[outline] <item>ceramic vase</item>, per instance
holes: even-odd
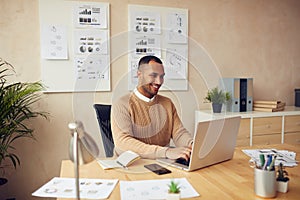
[[[212,103],[213,113],[221,113],[222,108],[222,104]]]
[[[180,200],[180,193],[168,193],[167,196],[166,200]]]
[[[290,181],[283,182],[285,181],[277,181],[277,191],[282,193],[286,193],[288,190],[288,182]]]

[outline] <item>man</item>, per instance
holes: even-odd
[[[161,60],[154,56],[145,56],[139,60],[137,75],[138,77],[138,85],[133,92],[120,98],[117,102],[113,103],[111,116],[112,120],[112,130],[115,146],[115,153],[118,155],[127,150],[131,150],[139,154],[141,157],[153,159],[160,158],[165,158],[176,159],[180,157],[184,158],[188,160],[191,150],[192,138],[189,132],[184,128],[174,105],[170,99],[166,97],[157,94],[164,81],[165,74],[163,65]],[[172,138],[176,147],[174,148],[168,147]]]

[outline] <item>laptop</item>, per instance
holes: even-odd
[[[237,117],[232,117],[219,119],[215,119],[207,121],[199,122],[195,131],[191,155],[188,165],[185,163],[180,163],[176,160],[170,159],[157,159],[158,162],[175,167],[188,171],[192,171],[209,166],[232,159],[235,149],[237,136],[239,128],[241,116]]]

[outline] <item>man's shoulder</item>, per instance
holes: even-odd
[[[157,98],[161,103],[161,101],[166,102],[172,103],[172,100],[168,97],[161,95],[160,96],[158,93]]]
[[[127,104],[128,105],[129,100],[131,97],[132,93],[127,93],[129,94],[126,94],[122,96],[115,101],[114,101],[113,105]]]

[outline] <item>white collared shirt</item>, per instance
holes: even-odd
[[[146,102],[150,102],[154,100],[155,96],[151,98],[151,99],[145,96],[139,92],[137,88],[134,89],[134,94],[140,99]]]

